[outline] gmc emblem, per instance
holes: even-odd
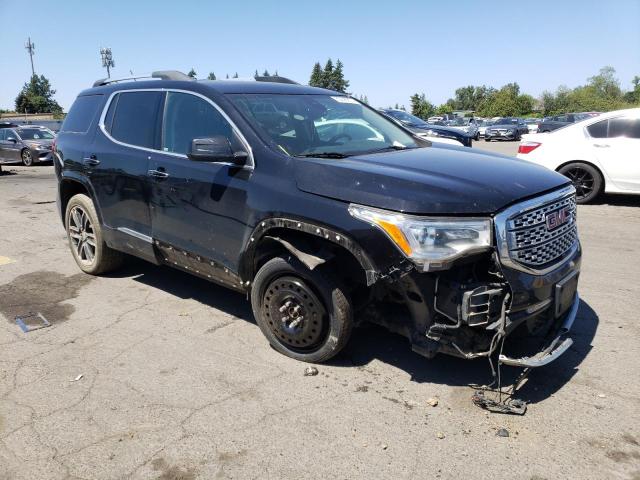
[[[548,213],[545,218],[546,222],[547,230],[551,231],[561,226],[562,225],[571,221],[571,211],[570,207],[566,206],[558,210]]]

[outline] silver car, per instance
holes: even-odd
[[[46,162],[52,160],[52,146],[55,135],[52,131],[44,127],[28,125],[29,126],[16,126],[0,128],[0,164],[15,163],[21,162],[26,166],[31,166],[39,162]]]
[[[457,130],[471,137],[476,141],[479,139],[478,122],[473,118],[456,117],[456,118],[448,122],[446,126]]]

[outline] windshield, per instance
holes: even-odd
[[[274,142],[281,151],[291,156],[333,156],[337,157],[395,149],[414,148],[418,146],[413,137],[384,116],[346,96],[319,95],[245,94],[229,94],[229,98],[264,139],[269,142]]]
[[[31,140],[50,139],[54,139],[54,133],[47,129],[22,128],[17,130],[22,140]]]
[[[415,125],[426,125],[427,123],[422,119],[418,117],[403,111],[390,110],[385,113],[403,122],[409,123]]]
[[[468,120],[464,118],[460,117],[457,117],[449,122],[449,125],[456,126],[464,126],[468,124]]]
[[[504,118],[500,118],[494,122],[492,123],[495,125],[501,125],[508,124],[517,123],[517,119],[513,118],[505,117]]]

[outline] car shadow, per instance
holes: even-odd
[[[363,367],[376,359],[409,373],[412,381],[420,383],[431,383],[458,386],[487,385],[493,380],[488,358],[469,360],[439,354],[434,359],[427,359],[412,351],[409,341],[404,337],[389,332],[382,327],[368,326],[358,330],[345,350],[343,355],[337,357],[332,363],[336,365]],[[537,403],[549,397],[562,388],[577,372],[580,365],[592,349],[592,342],[598,327],[599,319],[595,311],[581,299],[579,310],[570,335],[574,342],[572,346],[564,355],[549,365],[532,370],[528,376],[528,380],[518,391],[516,397],[530,403]],[[503,386],[512,384],[521,373],[523,369],[507,366],[501,368]]]
[[[327,363],[332,366],[350,368],[366,368],[372,361],[377,360],[407,372],[413,382],[440,384],[452,386],[488,385],[492,380],[491,370],[487,359],[466,360],[445,355],[438,355],[432,359],[428,359],[412,351],[410,343],[406,338],[373,324],[365,323],[354,331],[351,340],[343,351]],[[157,266],[130,256],[125,267],[108,276],[115,278],[131,278],[135,281],[160,290],[180,299],[191,299],[251,323],[255,324],[250,304],[245,295],[184,272],[169,267]],[[517,397],[529,403],[537,403],[549,397],[562,388],[577,372],[580,365],[592,349],[592,342],[599,324],[598,314],[582,299],[571,333],[574,343],[564,355],[551,364],[534,370],[530,373],[528,382],[518,391]],[[512,383],[522,370],[517,368],[502,366],[503,386]]]
[[[640,195],[607,194],[606,194],[599,197],[594,203],[598,205],[623,206],[636,207],[640,207]]]

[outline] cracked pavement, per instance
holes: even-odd
[[[574,329],[575,346],[560,360],[533,373],[519,396],[531,403],[525,417],[489,414],[472,405],[470,383],[486,383],[490,371],[485,361],[470,362],[441,356],[429,361],[411,352],[407,340],[376,327],[359,328],[344,353],[327,365],[318,365],[319,376],[304,377],[305,365],[282,356],[270,348],[254,322],[246,297],[183,273],[131,259],[123,270],[104,278],[80,274],[68,249],[55,204],[55,178],[52,166],[7,167],[0,179],[0,255],[13,261],[0,263],[0,479],[399,478],[513,478],[517,479],[586,478],[640,479],[640,372],[637,313],[640,306],[639,276],[640,198],[607,197],[601,205],[579,206],[579,225],[584,251],[580,290],[583,302]],[[31,311],[41,311],[53,326],[24,334],[15,323],[14,316]],[[495,436],[500,427],[509,430],[509,438]],[[428,405],[429,397],[439,398],[438,407]]]

